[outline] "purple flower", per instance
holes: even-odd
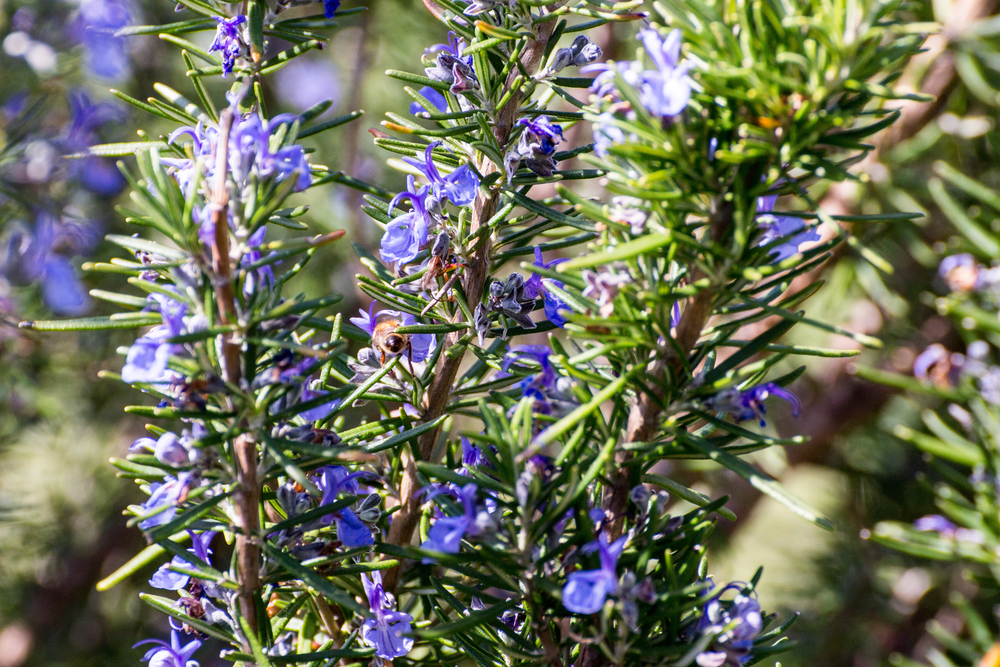
[[[793,416],[799,416],[801,404],[795,395],[772,382],[769,382],[743,391],[732,389],[724,390],[708,401],[708,405],[715,411],[732,413],[738,422],[755,418],[759,419],[761,427],[765,426],[766,407],[763,401],[772,394],[788,402],[792,407]]]
[[[277,73],[275,84],[279,98],[295,109],[306,109],[326,100],[339,100],[342,96],[342,88],[339,72],[334,62],[328,58],[316,59],[305,57],[299,57],[292,60]]]
[[[133,649],[145,644],[152,644],[156,645],[143,656],[142,660],[149,663],[149,667],[199,667],[199,663],[191,659],[193,654],[202,644],[201,640],[195,639],[183,646],[177,630],[171,630],[171,643],[169,644],[161,640],[152,639],[141,641],[133,645]]]
[[[121,107],[105,102],[94,104],[83,90],[74,90],[69,93],[68,97],[71,119],[65,130],[66,134],[61,143],[66,153],[80,153],[100,141],[96,131],[107,123],[124,121],[126,115]],[[98,157],[73,158],[70,168],[74,177],[87,189],[98,195],[110,197],[118,194],[126,184],[124,177],[117,168],[112,160]]]
[[[169,567],[189,568],[192,564],[180,556],[175,556],[168,564],[164,564],[153,574],[148,583],[153,587],[166,590],[180,590],[186,587],[191,578],[187,575],[172,571]],[[187,531],[192,539],[193,548],[188,551],[203,561],[207,562],[212,552],[210,544],[215,534],[214,532],[201,532]]]
[[[414,178],[410,175],[407,180],[407,190],[398,194],[390,201],[389,208],[390,215],[398,203],[404,199],[409,199],[412,205],[412,210],[390,220],[386,227],[380,246],[380,253],[382,260],[388,263],[405,264],[415,259],[422,246],[427,243],[429,227],[433,222],[427,204],[428,186],[423,186],[417,191]]]
[[[630,281],[631,277],[626,273],[619,273],[610,269],[605,269],[598,273],[584,270],[583,275],[586,285],[583,293],[583,297],[588,297],[595,300],[600,308],[600,315],[605,318],[610,316],[613,311],[613,301],[617,297],[620,286]]]
[[[163,320],[163,325],[157,326],[135,341],[129,349],[121,375],[123,381],[131,383],[153,383],[162,384],[172,382],[177,375],[168,369],[169,358],[176,346],[166,342],[169,338],[187,333],[187,328],[185,324],[186,305],[163,294],[154,294],[147,298],[156,304]]]
[[[454,554],[460,551],[462,538],[471,530],[473,535],[477,533],[475,529],[477,512],[475,503],[478,486],[474,483],[468,483],[459,490],[459,495],[463,508],[463,514],[453,517],[439,517],[428,532],[428,540],[421,544],[422,550]],[[434,562],[433,558],[424,558],[425,563]]]
[[[945,281],[949,289],[953,292],[969,292],[979,288],[983,285],[983,268],[969,253],[945,257],[941,262],[938,273]]]
[[[126,39],[113,35],[116,31],[129,25],[131,18],[127,3],[123,0],[81,0],[79,15],[71,30],[82,43],[84,48],[86,68],[94,75],[100,78],[111,80],[118,79],[129,70],[129,58]]]
[[[448,104],[446,99],[442,93],[436,89],[426,85],[417,92],[433,105],[434,109],[426,109],[421,103],[415,101],[411,103],[409,110],[412,115],[419,116],[432,113],[435,109],[441,113],[447,113],[448,109]]]
[[[308,422],[315,422],[326,418],[341,403],[341,399],[334,399],[329,402],[320,405],[306,410],[297,414]],[[308,386],[303,386],[301,390],[300,402],[304,403],[329,394],[311,391]]]
[[[938,387],[947,387],[956,385],[967,364],[967,358],[959,353],[951,353],[940,344],[932,344],[921,353],[914,361],[913,370],[914,376],[921,381],[930,381]]]
[[[19,233],[12,236],[4,271],[10,279],[17,274],[25,281],[41,281],[43,301],[53,312],[63,315],[80,315],[89,309],[90,301],[65,252],[74,254],[86,252],[94,244],[96,228],[92,226],[61,222],[43,212],[36,220],[33,233]]]
[[[244,295],[248,297],[256,293],[260,286],[269,291],[273,288],[275,279],[272,266],[265,265],[255,269],[247,274],[243,288]],[[243,255],[240,262],[240,267],[246,267],[261,260],[261,254],[259,248],[263,243],[267,228],[263,226],[247,239],[247,246],[250,250]]]
[[[583,548],[587,552],[599,550],[600,568],[596,570],[574,572],[569,574],[562,592],[562,599],[564,607],[573,613],[590,614],[600,611],[608,595],[614,594],[617,590],[617,561],[624,547],[627,538],[623,537],[609,544],[605,534],[601,533],[597,541]]]
[[[822,236],[814,229],[804,230],[805,224],[801,218],[792,216],[771,215],[777,198],[776,194],[758,198],[757,208],[758,214],[757,223],[763,229],[763,233],[758,242],[758,246],[769,246],[768,252],[775,255],[773,262],[780,262],[798,253],[800,246],[806,243],[820,240]],[[770,245],[779,240],[783,242],[777,245]]]
[[[740,593],[726,606],[719,598],[729,590],[742,590],[746,586],[741,583],[730,583],[704,605],[697,627],[700,636],[714,635],[709,647],[695,658],[695,663],[700,667],[740,667],[752,658],[753,641],[763,628],[763,620],[759,604],[754,597]]]
[[[565,284],[561,281],[549,278],[543,278],[540,274],[534,274],[524,283],[523,296],[528,299],[535,299],[540,296],[544,296],[544,308],[547,319],[553,324],[561,328],[565,327],[566,319],[559,313],[560,309],[572,310],[546,286],[546,281],[559,289],[565,289]],[[568,260],[564,258],[558,258],[547,262],[543,262],[541,249],[536,246],[534,250],[535,258],[533,265],[543,269],[549,269]]]
[[[391,596],[384,591],[380,571],[371,572],[371,578],[366,574],[360,575],[369,604],[371,615],[363,624],[361,633],[362,639],[367,645],[375,648],[377,656],[386,660],[392,660],[406,655],[414,644],[413,638],[404,636],[412,632],[412,615],[391,610],[395,605]]]
[[[372,337],[375,325],[383,318],[388,318],[398,321],[401,326],[409,326],[417,324],[416,319],[412,314],[391,310],[382,310],[376,313],[374,312],[375,302],[371,303],[368,312],[359,309],[360,317],[350,318],[351,322]],[[434,334],[412,334],[409,339],[412,362],[418,363],[425,360],[435,348],[436,340]]]
[[[324,0],[324,17],[328,19],[334,18],[335,13],[339,8],[340,4],[340,0]]]
[[[420,170],[430,181],[431,196],[438,202],[445,197],[454,204],[458,206],[465,206],[471,203],[475,199],[479,184],[479,179],[472,171],[468,165],[463,164],[446,176],[442,177],[433,161],[433,150],[444,142],[436,141],[426,147],[423,161],[409,157],[403,157],[404,161]]]
[[[984,544],[985,538],[981,531],[957,526],[946,518],[939,515],[928,515],[914,521],[913,528],[919,531],[925,531],[936,532],[944,539],[954,540],[976,544]]]
[[[602,56],[602,50],[598,45],[593,43],[585,35],[580,35],[574,41],[570,47],[562,48],[557,51],[550,66],[544,70],[540,76],[545,77],[553,75],[569,66],[581,67],[593,62]]]
[[[167,369],[172,346],[164,341],[168,336],[164,327],[156,327],[153,331],[135,341],[127,352],[126,362],[122,369],[121,377],[124,382],[133,383],[165,384],[171,382],[176,376],[174,372]]]
[[[594,141],[594,153],[600,157],[607,157],[608,153],[608,148],[613,145],[625,143],[627,138],[623,130],[612,122],[617,119],[609,112],[604,112],[592,123],[592,130]]]
[[[186,497],[189,487],[193,480],[191,473],[180,473],[176,478],[166,475],[163,483],[154,483],[150,485],[151,496],[141,506],[143,511],[142,516],[156,512],[151,516],[139,522],[139,527],[143,530],[148,530],[167,523],[174,518],[176,511],[176,505]]]
[[[940,533],[946,536],[953,536],[958,526],[942,516],[938,515],[928,515],[916,520],[913,524],[914,529],[921,531],[931,531]]]
[[[563,135],[561,126],[553,124],[548,116],[538,116],[533,119],[522,118],[515,125],[524,128],[519,137],[517,144],[505,155],[505,167],[508,179],[512,179],[518,167],[522,163],[535,173],[544,177],[551,176],[556,168],[556,163],[553,157],[557,143],[563,140]]]
[[[661,118],[669,118],[680,114],[686,107],[690,99],[692,82],[687,74],[688,66],[679,63],[681,41],[682,35],[679,29],[672,30],[664,40],[655,29],[649,28],[641,31],[638,36],[641,40],[646,51],[656,66],[656,70],[645,70],[640,76],[640,101],[648,111]]]
[[[374,538],[371,531],[357,516],[351,509],[345,507],[330,515],[324,516],[322,523],[326,525],[335,523],[337,530],[337,536],[346,548],[356,548],[374,544]],[[322,476],[318,486],[322,489],[323,494],[320,504],[325,505],[335,502],[340,493],[357,494],[359,490],[357,478],[368,475],[363,472],[350,473],[344,466],[326,466],[317,470]]]
[[[236,58],[241,56],[247,48],[241,34],[240,26],[248,21],[245,15],[238,15],[231,18],[213,17],[218,24],[214,40],[208,49],[209,53],[216,51],[221,51],[223,63],[223,79],[228,73],[232,73]]]
[[[549,360],[552,350],[542,345],[524,345],[511,348],[506,355],[500,369],[505,373],[512,363],[527,359],[535,360],[542,370],[536,375],[526,377],[512,387],[521,391],[523,396],[534,400],[533,411],[538,414],[555,415],[568,413],[576,404],[572,391],[573,380],[558,374]]]

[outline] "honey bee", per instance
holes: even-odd
[[[411,364],[412,366],[412,348],[409,334],[401,334],[396,331],[402,324],[398,317],[383,313],[377,316],[373,329],[372,338],[372,346],[381,356],[381,363],[384,364],[387,356],[396,356],[407,350]]]

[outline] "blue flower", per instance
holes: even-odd
[[[63,315],[80,315],[89,309],[90,301],[65,252],[75,254],[85,252],[94,245],[96,227],[59,221],[44,212],[36,220],[33,233],[22,233],[14,234],[8,247],[8,255],[4,270],[10,278],[18,273],[23,280],[41,282],[43,301],[53,312]]]
[[[553,157],[557,143],[563,140],[562,127],[552,123],[549,117],[542,115],[531,119],[522,117],[515,126],[524,128],[519,137],[517,143],[505,156],[505,168],[508,180],[513,179],[514,174],[521,163],[535,173],[544,177],[552,175],[556,168],[556,163]]]
[[[380,571],[371,572],[371,578],[366,574],[360,575],[369,604],[371,615],[363,624],[361,633],[362,639],[367,645],[375,648],[377,656],[386,660],[392,660],[406,655],[414,644],[413,638],[405,636],[411,633],[413,617],[406,613],[390,610],[394,604],[384,590]]]
[[[553,293],[546,284],[546,282],[559,289],[565,289],[565,284],[561,281],[549,278],[543,278],[540,274],[533,274],[524,284],[523,296],[528,299],[535,299],[540,296],[544,296],[544,308],[547,319],[553,324],[561,328],[565,327],[566,319],[560,313],[560,309],[571,310],[566,303]],[[533,265],[543,269],[549,269],[568,260],[564,258],[558,258],[547,262],[543,262],[541,249],[536,246],[534,250],[535,258]]]
[[[623,130],[611,122],[617,119],[609,112],[604,112],[598,116],[592,125],[592,130],[594,141],[594,153],[602,158],[608,156],[608,148],[613,145],[625,143],[627,138]]]
[[[269,291],[273,288],[275,279],[272,265],[265,265],[255,269],[247,274],[243,288],[244,295],[248,297],[256,293],[260,286]],[[261,260],[261,254],[259,248],[263,243],[267,228],[263,226],[247,239],[247,246],[250,250],[243,255],[240,262],[241,267],[246,267]]]
[[[607,597],[617,591],[617,561],[624,547],[627,538],[623,537],[609,544],[605,534],[601,533],[597,541],[583,548],[587,551],[592,551],[596,548],[599,552],[600,568],[596,570],[574,572],[569,574],[562,592],[562,599],[564,607],[573,613],[590,614],[600,611]]]
[[[94,104],[83,90],[73,90],[68,96],[70,111],[70,121],[65,129],[66,133],[61,145],[67,153],[79,153],[100,142],[96,131],[101,127],[111,122],[120,122],[125,120],[126,114],[119,106],[105,102]],[[93,157],[73,158],[70,167],[74,176],[85,188],[98,195],[109,197],[117,195],[126,186],[126,181],[112,159]]]
[[[328,19],[334,18],[335,12],[338,10],[341,3],[340,0],[324,0],[324,17]]]
[[[129,25],[131,18],[127,3],[123,0],[83,0],[80,4],[80,12],[72,31],[83,44],[85,56],[84,60],[86,68],[95,76],[109,80],[118,79],[129,70],[129,58],[126,39],[113,35],[116,31]]]
[[[434,109],[441,113],[446,113],[448,110],[448,104],[446,99],[442,93],[435,88],[425,86],[417,92],[433,105]],[[411,103],[409,110],[411,114],[419,116],[425,113],[432,113],[433,109],[427,109],[420,103],[415,101]]]
[[[186,305],[163,294],[154,294],[147,298],[156,304],[163,320],[163,325],[155,327],[144,336],[137,339],[129,349],[121,376],[123,381],[131,383],[153,383],[162,384],[171,382],[177,375],[168,369],[169,358],[175,346],[167,342],[169,338],[187,333],[187,328],[184,320],[187,309]]]
[[[521,391],[523,396],[534,400],[533,411],[538,414],[551,415],[564,414],[575,407],[576,402],[572,392],[573,383],[571,379],[558,374],[549,359],[552,353],[551,349],[542,345],[524,345],[511,348],[506,355],[500,369],[505,373],[512,363],[526,359],[535,360],[539,365],[542,371],[532,376],[527,376],[512,387]]]
[[[196,639],[182,646],[180,637],[176,629],[171,631],[171,640],[169,644],[161,640],[152,639],[141,641],[133,645],[133,649],[146,644],[157,645],[145,654],[142,660],[149,663],[149,667],[199,667],[199,663],[191,658],[194,652],[201,646],[202,642]]]
[[[390,220],[386,227],[380,246],[380,256],[386,263],[405,264],[415,259],[422,246],[427,243],[429,227],[432,223],[426,201],[429,189],[426,185],[416,190],[414,177],[409,176],[407,180],[407,190],[398,194],[390,201],[389,208],[390,215],[398,203],[404,199],[409,199],[412,205],[412,210]]]
[[[732,413],[738,422],[755,418],[759,419],[761,428],[765,426],[766,407],[763,401],[772,394],[786,401],[791,405],[793,416],[798,417],[800,412],[801,404],[795,395],[771,381],[744,391],[733,389],[724,390],[708,401],[709,406],[715,411]]]
[[[241,33],[240,26],[248,21],[245,15],[238,15],[231,18],[213,17],[218,24],[215,37],[208,50],[209,52],[220,51],[222,56],[223,64],[223,79],[228,73],[232,73],[236,58],[241,56],[246,49]]]
[[[771,214],[778,196],[772,195],[758,198],[757,207],[758,216],[757,223],[764,231],[758,242],[758,246],[768,246],[769,253],[774,254],[774,262],[779,262],[798,253],[800,246],[808,242],[820,241],[821,235],[814,229],[804,230],[805,224],[801,218],[792,216],[781,216]],[[778,241],[783,241],[777,245],[771,245]]]
[[[463,464],[466,470],[485,465],[489,462],[478,447],[470,442],[467,437],[461,436],[461,442],[463,457]]]
[[[428,532],[428,540],[421,544],[422,550],[454,554],[460,551],[462,538],[471,530],[475,534],[476,517],[477,513],[475,501],[478,487],[475,483],[468,483],[460,489],[459,494],[463,509],[463,514],[453,517],[438,517]],[[433,558],[427,557],[422,562],[429,563],[434,562]]]
[[[149,584],[156,588],[167,590],[180,590],[186,587],[191,578],[187,575],[172,571],[169,567],[191,568],[191,563],[181,556],[175,556],[169,564],[165,564],[158,569],[149,580]],[[187,531],[192,539],[193,548],[188,551],[201,560],[207,562],[212,552],[210,544],[215,534],[214,532],[201,532]]]
[[[315,422],[326,418],[334,409],[340,405],[341,400],[338,398],[298,413],[298,415],[308,422]],[[299,401],[301,403],[305,403],[329,394],[316,392],[312,391],[308,386],[302,386]]]
[[[445,197],[454,204],[458,206],[466,206],[474,201],[479,185],[479,179],[468,165],[463,164],[446,176],[442,177],[433,161],[433,150],[444,142],[436,141],[426,147],[423,161],[409,157],[403,157],[404,161],[420,170],[430,181],[431,196],[438,202]]]
[[[152,515],[138,523],[139,527],[143,530],[148,530],[167,523],[175,517],[177,504],[186,498],[189,487],[193,482],[193,477],[191,473],[181,473],[175,478],[168,475],[164,477],[164,483],[154,483],[150,485],[151,496],[141,506],[143,511],[141,516]]]
[[[330,515],[323,518],[322,523],[326,525],[335,523],[337,530],[337,537],[346,548],[353,548],[374,544],[374,538],[371,531],[357,516],[351,509],[345,507]],[[340,493],[357,494],[359,490],[358,478],[368,474],[362,472],[350,473],[344,466],[326,466],[317,470],[322,476],[318,485],[324,493],[319,504],[326,505],[335,502]]]
[[[701,636],[714,635],[708,648],[696,657],[695,662],[699,667],[738,667],[748,662],[752,657],[753,641],[763,628],[763,620],[759,604],[754,597],[740,593],[725,607],[719,598],[729,590],[743,590],[747,586],[742,583],[730,583],[704,605],[697,629]]]
[[[669,118],[680,114],[688,105],[691,94],[691,80],[687,74],[688,66],[679,63],[682,32],[678,29],[672,30],[664,40],[655,29],[650,28],[640,31],[638,37],[642,40],[645,50],[656,66],[656,70],[646,70],[641,73],[640,100],[645,108],[653,114],[662,118]]]
[[[360,317],[350,318],[350,322],[371,336],[374,334],[374,327],[382,318],[388,318],[399,322],[401,326],[409,326],[417,324],[416,319],[412,314],[393,310],[382,310],[376,313],[374,312],[375,302],[371,302],[368,312],[359,309]],[[410,349],[407,353],[414,363],[418,363],[425,360],[433,351],[436,345],[436,340],[434,334],[411,334],[410,339]]]

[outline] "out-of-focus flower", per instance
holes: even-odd
[[[670,32],[664,40],[653,27],[640,31],[639,36],[648,55],[656,66],[656,70],[646,70],[641,73],[640,101],[649,112],[662,118],[670,118],[679,114],[687,107],[691,94],[691,79],[687,74],[688,66],[680,61],[681,31],[676,29]]]
[[[957,526],[943,516],[937,515],[927,515],[914,521],[913,526],[917,531],[937,532],[942,538],[976,544],[982,544],[985,540],[981,531]]]
[[[115,32],[129,25],[131,21],[131,15],[128,4],[125,0],[81,0],[78,19],[71,30],[83,45],[85,53],[85,64],[88,70],[97,77],[110,80],[117,80],[128,72],[130,63],[128,51],[128,44],[125,38],[115,36]]]
[[[330,58],[315,59],[304,57],[299,57],[292,60],[278,72],[275,78],[275,84],[279,97],[295,110],[305,110],[329,98],[335,102],[341,98],[342,93],[339,73],[334,62]]]
[[[41,282],[43,301],[52,311],[62,315],[79,315],[89,310],[90,302],[82,284],[69,260],[69,256],[87,252],[96,242],[96,229],[93,225],[59,221],[47,213],[42,213],[36,220],[32,232],[16,233],[11,237],[3,267],[3,273],[13,282]]]
[[[371,615],[363,624],[361,633],[362,639],[367,645],[375,648],[377,656],[386,660],[392,660],[406,655],[412,647],[414,642],[413,638],[405,636],[411,633],[413,617],[409,614],[391,610],[396,606],[392,596],[384,590],[380,572],[376,570],[369,575],[365,574],[360,575],[369,604]]]
[[[979,288],[982,282],[981,277],[983,267],[975,261],[972,255],[968,254],[947,256],[941,262],[938,273],[945,281],[952,292],[970,292]]]
[[[583,276],[586,286],[582,294],[596,301],[599,307],[599,314],[605,318],[610,317],[614,309],[613,301],[618,294],[620,286],[630,281],[630,276],[626,273],[620,273],[607,268],[599,272],[584,271]]]
[[[66,153],[79,153],[100,142],[96,131],[101,127],[112,122],[121,122],[126,116],[121,107],[107,102],[93,103],[87,94],[81,90],[69,92],[70,122],[65,130],[65,135],[60,144]],[[98,195],[110,197],[119,194],[126,184],[124,177],[111,160],[94,156],[74,159],[70,162],[71,173],[84,187]]]
[[[623,537],[610,544],[605,534],[601,533],[597,541],[584,547],[584,551],[599,551],[600,568],[596,570],[570,572],[562,592],[563,607],[572,612],[582,614],[592,614],[601,610],[608,596],[617,592],[617,562],[627,539]]]
[[[417,92],[433,105],[433,109],[427,109],[420,103],[415,101],[411,103],[409,110],[411,114],[418,116],[428,115],[435,110],[441,113],[447,113],[448,109],[448,104],[446,99],[442,93],[435,88],[425,86]]]

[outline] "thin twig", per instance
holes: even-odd
[[[236,537],[239,610],[254,635],[258,634],[257,600],[260,594],[260,549],[256,537],[260,532],[259,493],[257,474],[257,451],[255,439],[249,434],[244,434],[232,441],[237,467],[237,524],[240,531]],[[212,254],[214,278],[213,285],[216,290],[220,315],[227,323],[236,323],[238,318],[232,283],[232,271],[229,248],[228,200],[228,165],[229,139],[234,119],[233,109],[225,109],[220,117],[211,213],[214,235]],[[238,388],[241,382],[240,347],[235,341],[235,331],[221,334],[223,374],[226,382]],[[249,642],[244,638],[244,650],[250,651]]]
[[[457,354],[448,354],[449,349],[458,341],[460,331],[446,335],[434,378],[426,394],[423,421],[431,421],[443,415],[450,400],[454,383],[465,354],[464,350]],[[394,516],[386,541],[395,545],[404,545],[410,542],[418,521],[420,500],[415,496],[419,489],[415,462],[404,452],[404,468],[400,491],[401,508]],[[481,302],[492,259],[492,245],[488,236],[483,236],[468,259],[463,285],[466,296],[471,307]],[[517,91],[495,117],[494,134],[499,146],[507,146],[522,100],[522,93]],[[480,189],[473,204],[469,235],[473,236],[496,212],[500,199],[500,190],[494,190],[487,194]],[[555,21],[542,23],[537,39],[530,41],[521,57],[525,71],[534,72],[539,65],[555,26]],[[417,442],[422,460],[431,460],[440,431],[440,426],[422,435]],[[394,591],[400,580],[400,565],[384,572],[383,578],[386,591]],[[481,173],[485,176],[502,168],[484,157],[479,167]],[[515,67],[504,86],[505,92],[512,87],[517,76]],[[462,314],[458,310],[452,321],[460,321]]]

